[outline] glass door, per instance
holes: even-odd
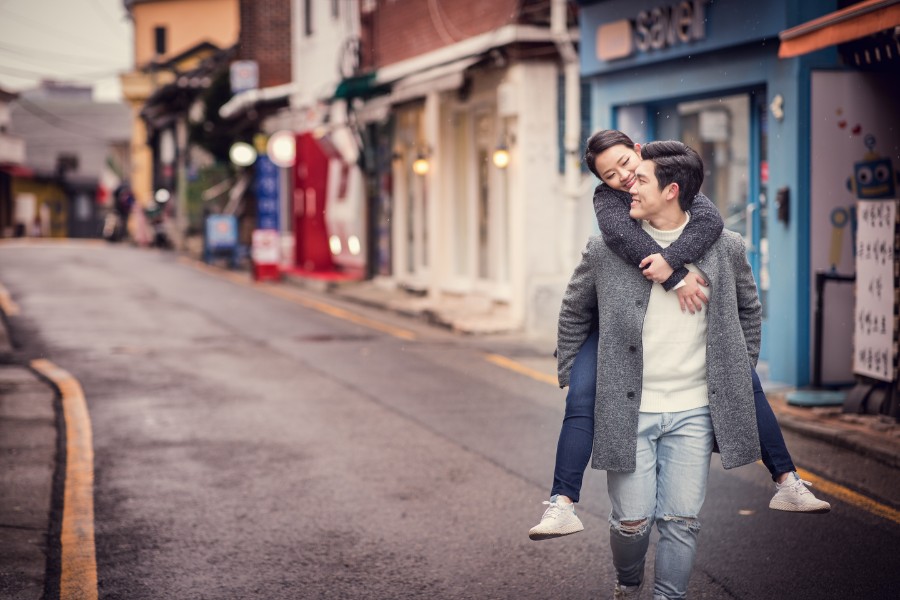
[[[449,214],[452,232],[449,238],[452,246],[450,279],[445,284],[446,289],[457,291],[474,291],[485,297],[501,300],[508,300],[510,293],[509,276],[508,199],[506,171],[495,166],[492,158],[498,142],[498,125],[495,106],[489,103],[461,107],[451,118],[452,132],[448,132],[452,142],[452,162],[453,174],[449,179],[451,205]]]
[[[395,276],[400,284],[419,290],[424,290],[427,284],[429,263],[428,248],[428,213],[429,207],[427,181],[427,174],[431,158],[423,134],[423,110],[421,106],[397,110],[394,151],[394,180],[396,187],[396,206],[394,210],[394,256]],[[417,162],[427,166],[417,172]]]
[[[667,103],[649,107],[655,133],[654,139],[678,139],[697,150],[704,162],[705,172],[702,190],[718,208],[725,222],[725,227],[744,236],[750,263],[765,307],[765,292],[768,288],[765,220],[767,168],[765,158],[765,90],[755,90],[751,92],[688,101]]]

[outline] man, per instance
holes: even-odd
[[[695,314],[682,311],[677,297],[650,281],[612,251],[599,236],[591,239],[567,288],[560,313],[558,338],[559,384],[565,388],[575,356],[592,330],[592,313],[598,312],[599,339],[592,467],[606,471],[611,504],[610,543],[617,575],[614,598],[636,597],[641,589],[651,526],[655,522],[660,533],[655,566],[654,600],[685,598],[696,551],[700,510],[705,496],[710,454],[717,443],[725,469],[757,461],[760,457],[750,368],[758,358],[760,335],[760,305],[741,236],[725,230],[702,258],[687,268],[704,276],[709,304]],[[689,221],[691,204],[703,181],[703,165],[698,153],[679,141],[651,142],[642,148],[642,161],[635,172],[630,213],[663,248],[677,239]]]

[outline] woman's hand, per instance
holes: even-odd
[[[708,287],[708,284],[703,277],[691,272],[683,280],[685,284],[676,290],[681,308],[682,312],[686,310],[693,314],[700,312],[704,303],[708,304],[709,301],[700,286]]]
[[[674,271],[660,253],[655,253],[644,258],[639,265],[642,270],[643,275],[648,279],[656,283],[662,284],[670,278]]]

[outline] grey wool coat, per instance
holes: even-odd
[[[597,380],[592,468],[630,473],[635,469],[637,428],[642,389],[642,326],[653,283],[643,277],[639,271],[614,253],[599,236],[591,238],[565,292],[559,318],[557,354],[560,387],[567,387],[575,356],[595,326],[599,328]],[[707,317],[707,384],[709,404],[714,433],[724,467],[729,469],[753,462],[761,458],[750,369],[757,361],[760,347],[761,309],[753,276],[746,258],[743,238],[735,233],[726,230],[695,265],[701,270],[711,288]]]

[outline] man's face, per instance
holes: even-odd
[[[630,190],[632,201],[630,207],[630,216],[637,220],[649,220],[663,211],[666,207],[666,198],[675,191],[671,188],[676,184],[670,184],[660,191],[655,171],[655,164],[649,160],[644,160],[638,166],[635,172],[634,182]]]

